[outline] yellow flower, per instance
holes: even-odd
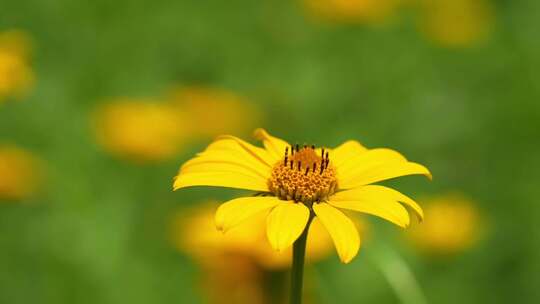
[[[217,230],[214,221],[214,214],[219,205],[213,202],[208,202],[188,210],[182,210],[172,218],[171,233],[171,240],[177,249],[190,255],[203,270],[203,289],[213,291],[204,293],[209,303],[276,303],[276,299],[284,296],[285,290],[280,290],[281,294],[274,288],[271,293],[275,299],[269,299],[268,283],[265,278],[278,276],[282,277],[291,262],[291,251],[277,252],[272,250],[266,239],[264,224],[266,220],[264,214],[259,214],[250,218],[240,225],[233,228],[225,235]],[[320,223],[316,221],[311,225],[307,248],[307,262],[314,262],[328,256],[332,247],[332,241]]]
[[[0,32],[0,48],[2,51],[11,53],[25,58],[29,58],[33,50],[33,44],[32,39],[28,33],[24,31],[16,29],[6,30],[7,31]]]
[[[469,248],[478,240],[481,228],[480,217],[478,211],[471,200],[460,194],[451,194],[433,198],[426,203],[425,213],[426,219],[421,228],[417,227],[411,230],[409,235],[410,239],[418,248],[427,253],[438,254],[454,254],[465,250]]]
[[[308,12],[318,19],[327,21],[338,22],[346,22],[375,23],[379,23],[386,20],[395,13],[399,5],[400,0],[303,0],[303,1]]]
[[[171,237],[177,248],[188,253],[203,263],[221,263],[221,257],[230,255],[243,256],[252,260],[258,265],[266,269],[280,269],[288,267],[291,262],[291,250],[277,252],[272,249],[266,240],[264,225],[267,217],[262,213],[253,216],[240,225],[233,228],[225,235],[216,229],[214,215],[218,205],[214,203],[209,203],[191,211],[183,211],[174,218],[173,223]],[[327,256],[333,243],[319,221],[314,221],[310,227],[307,249],[307,261],[317,261]]]
[[[15,200],[20,200],[28,197],[35,193],[38,190],[42,180],[42,172],[41,163],[31,154],[17,147],[3,145],[5,146],[0,146],[0,199]]]
[[[166,159],[175,155],[183,145],[186,137],[183,118],[175,107],[168,104],[156,102],[152,100],[121,98],[100,106],[94,114],[94,128],[97,139],[102,146],[113,154],[135,161],[157,161]]]
[[[178,249],[190,255],[202,269],[201,286],[203,290],[202,294],[206,297],[205,302],[212,303],[263,303],[265,298],[262,281],[264,269],[255,262],[251,255],[245,254],[249,245],[258,246],[257,234],[248,229],[237,230],[225,236],[220,238],[213,222],[214,207],[210,205],[198,209],[180,213],[173,219],[171,235],[172,240]],[[248,223],[246,227],[252,227],[252,223]]]
[[[428,37],[437,43],[443,46],[454,47],[467,47],[483,39],[488,34],[492,27],[493,23],[493,9],[488,0],[422,0],[422,8],[421,27]]]
[[[179,108],[184,114],[192,120],[192,127],[189,132],[194,136],[214,137],[223,133],[246,133],[253,129],[254,126],[260,123],[261,115],[256,107],[246,99],[231,92],[222,89],[207,87],[197,86],[173,89],[170,94],[170,98]]]
[[[9,97],[20,97],[24,95],[33,83],[34,77],[33,72],[29,64],[29,60],[31,48],[29,36],[24,32],[16,30],[11,30],[0,33],[0,102]]]
[[[407,210],[400,203],[407,205],[422,219],[423,213],[418,204],[408,197],[393,189],[378,185],[370,185],[385,180],[407,175],[420,174],[431,177],[430,172],[424,166],[409,161],[398,152],[388,149],[368,149],[355,141],[348,141],[334,149],[316,148],[312,146],[291,146],[286,142],[270,135],[261,128],[254,133],[258,139],[262,140],[265,148],[256,147],[236,137],[230,136],[221,136],[204,151],[183,165],[174,181],[174,189],[195,186],[219,186],[257,191],[259,195],[231,200],[221,205],[216,212],[215,219],[217,228],[225,232],[260,212],[266,214],[267,237],[273,249],[280,251],[287,249],[302,234],[311,216],[315,216],[329,232],[342,262],[349,263],[356,255],[360,246],[360,238],[354,224],[340,209],[346,209],[375,215],[403,227],[408,226],[410,219]]]

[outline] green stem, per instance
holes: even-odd
[[[291,304],[302,304],[303,275],[307,238],[309,227],[313,218],[313,215],[311,215],[306,226],[300,237],[295,241],[293,245],[291,278],[291,282],[290,301]]]

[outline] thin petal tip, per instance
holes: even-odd
[[[348,264],[355,258],[357,254],[355,254],[351,256],[341,257],[340,255],[340,261],[344,264]]]
[[[254,130],[253,134],[254,138],[258,140],[262,140],[268,137],[269,134],[268,133],[265,129],[262,128],[258,128]]]
[[[265,129],[261,128],[256,128],[253,133],[256,135],[257,134],[265,133],[266,131]]]
[[[429,169],[427,169],[424,165],[425,172],[422,174],[425,176],[431,181],[433,180],[433,176]]]
[[[418,211],[414,213],[416,213],[416,217],[418,221],[419,223],[420,221],[420,223],[424,221],[424,214],[422,209],[418,210],[416,210]]]

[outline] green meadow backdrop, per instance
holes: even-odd
[[[223,132],[235,132],[250,140],[251,128],[263,127],[288,141],[333,146],[352,138],[369,147],[391,147],[432,170],[434,181],[412,176],[390,184],[424,203],[422,199],[457,192],[469,198],[478,214],[480,236],[467,248],[451,254],[429,254],[415,248],[402,230],[375,218],[365,219],[371,228],[358,257],[350,264],[342,265],[334,252],[307,270],[311,303],[537,303],[540,299],[540,203],[540,38],[540,1],[456,1],[464,7],[432,9],[435,0],[391,1],[390,8],[362,11],[362,0],[358,7],[329,0],[318,12],[311,4],[297,0],[167,1],[0,0],[0,32],[19,29],[32,40],[28,62],[35,79],[24,95],[0,98],[0,145],[21,148],[36,160],[26,174],[40,176],[37,181],[23,182],[22,190],[37,182],[37,190],[15,197],[3,196],[0,181],[0,303],[202,303],[216,289],[200,283],[206,271],[190,256],[171,243],[171,217],[208,199],[223,201],[240,193],[232,190],[198,188],[172,192],[172,180],[180,164],[205,147],[221,130],[220,120],[251,121],[241,128],[223,128]],[[165,128],[189,137],[167,154],[150,161],[135,159],[103,145],[94,126],[96,110],[116,98],[141,99],[161,103],[173,88],[206,87],[231,92],[256,112],[233,110],[232,114],[210,106],[198,112],[214,114],[210,120],[188,115],[180,116]],[[4,164],[4,183],[10,183],[12,160],[0,158]],[[120,114],[111,116],[113,131],[124,117]],[[214,126],[214,130],[200,136],[201,131]],[[398,270],[384,267],[399,262]],[[138,139],[138,128],[128,136]],[[158,139],[151,147],[162,145]]]

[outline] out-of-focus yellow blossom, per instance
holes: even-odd
[[[28,152],[14,146],[6,145],[0,146],[0,199],[11,200],[18,200],[26,198],[34,194],[40,187],[42,180],[42,165],[40,161]]]
[[[173,220],[171,234],[174,245],[180,250],[187,253],[197,261],[203,272],[201,286],[206,291],[202,293],[206,298],[207,303],[216,304],[250,303],[259,304],[265,303],[265,296],[261,280],[262,276],[261,269],[251,256],[246,255],[247,249],[250,245],[257,244],[258,234],[253,228],[253,223],[247,223],[246,229],[238,229],[232,234],[224,236],[216,230],[213,221],[213,211],[217,207],[213,204],[205,204],[198,209],[190,210],[185,213],[179,213]]]
[[[201,292],[205,299],[204,303],[213,304],[231,304],[242,303],[265,304],[271,304],[265,291],[264,280],[264,272],[248,259],[242,256],[236,256],[232,255],[220,264],[218,263],[201,265],[204,273],[201,279],[201,287],[203,292]]]
[[[8,52],[27,58],[31,57],[33,50],[33,44],[32,39],[28,33],[24,31],[15,29],[0,32],[0,49],[5,52]]]
[[[480,41],[487,36],[492,28],[494,20],[493,8],[488,0],[421,0],[421,16],[420,25],[422,29],[431,40],[443,46],[452,47],[465,47],[470,46]]]
[[[317,19],[322,21],[353,23],[381,23],[387,20],[395,14],[401,1],[399,0],[303,0],[307,11]]]
[[[469,248],[478,240],[482,227],[479,212],[472,201],[464,196],[459,194],[451,194],[435,198],[426,201],[424,210],[425,216],[425,222],[413,228],[409,235],[410,240],[421,250],[427,253],[445,255],[459,253]]]
[[[19,98],[27,92],[33,83],[34,79],[34,75],[29,63],[31,48],[30,38],[25,32],[17,30],[11,30],[0,33],[0,103],[8,97],[14,97]]]
[[[253,260],[257,264],[264,268],[271,269],[281,269],[286,268],[291,264],[292,248],[278,252],[272,249],[266,238],[266,214],[262,213],[253,217],[224,234],[216,228],[214,217],[218,204],[206,204],[205,206],[191,212],[179,214],[173,222],[172,236],[175,244],[180,250],[187,252],[197,259],[201,259],[201,263],[212,262],[222,263],[219,259],[231,255],[241,255]],[[331,253],[333,245],[330,237],[319,221],[315,219],[311,225],[306,252],[306,261],[317,261],[327,256]]]
[[[268,292],[268,277],[282,274],[290,266],[292,254],[291,250],[280,252],[273,251],[266,239],[264,214],[251,218],[243,224],[232,229],[226,235],[216,229],[214,221],[214,214],[219,204],[210,202],[197,208],[179,213],[172,219],[171,240],[180,251],[186,252],[203,268],[203,289],[212,291],[204,293],[209,303],[229,304],[238,303],[271,304],[276,302],[282,296],[274,294],[272,300]],[[332,240],[319,222],[315,221],[310,229],[307,250],[307,262],[313,262],[328,256],[332,250]]]
[[[94,114],[94,128],[98,142],[111,153],[138,162],[164,160],[175,155],[183,145],[186,139],[186,132],[184,126],[185,121],[175,107],[169,104],[158,102],[154,100],[121,98],[100,106]]]
[[[259,125],[261,118],[261,114],[255,106],[248,100],[229,91],[217,88],[193,86],[173,89],[170,93],[170,98],[176,106],[190,118],[189,132],[194,136],[214,137],[224,133],[236,133],[245,134],[251,131],[255,125]]]

